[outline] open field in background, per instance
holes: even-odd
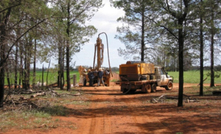
[[[48,84],[51,84],[57,82],[58,77],[58,73],[56,71],[52,70],[50,70],[48,74],[47,74],[46,70],[44,73],[44,77],[43,80],[45,84],[48,79]],[[42,82],[42,72],[40,71],[36,71],[36,83],[38,82]],[[73,78],[73,75],[76,75],[76,78],[78,82],[80,78],[79,72],[77,71],[70,71],[70,78]],[[13,84],[14,84],[14,74],[10,74],[10,83]],[[30,84],[32,84],[33,80],[33,72],[31,72],[30,80]],[[6,76],[5,78],[5,85],[9,84],[7,82]],[[64,78],[66,81],[66,72],[64,72]],[[20,81],[18,80],[17,80],[18,82]],[[72,80],[71,83],[73,83]],[[19,73],[18,76],[19,78]]]
[[[200,71],[196,70],[197,71],[184,71],[184,83],[199,83],[200,81]],[[179,72],[168,72],[168,75],[172,76],[174,79],[174,83],[179,83]],[[210,73],[209,69],[208,71],[204,71],[204,79],[207,79],[203,82],[206,83],[210,83],[210,74],[208,77],[209,72]],[[221,82],[221,77],[217,77],[219,78],[215,78],[215,84],[220,84]],[[220,71],[216,71],[215,74],[216,76],[217,74],[217,76],[221,74],[221,72]]]
[[[200,71],[196,70],[198,71],[185,71],[184,74],[184,83],[199,83],[200,81]],[[56,83],[58,75],[57,71],[51,70],[50,70],[48,74],[48,84]],[[168,72],[168,75],[172,76],[174,79],[174,83],[178,83],[179,81],[179,72]],[[36,82],[42,82],[42,73],[41,71],[37,71],[36,74]],[[80,76],[78,71],[71,71],[70,74],[70,78],[72,78],[74,74],[75,75],[76,75],[77,82],[79,81],[80,77]],[[207,76],[210,71],[204,71],[204,79],[207,79],[203,82],[206,83],[210,83],[210,76]],[[217,77],[219,78],[215,78],[215,84],[220,84],[221,82],[221,77]],[[10,77],[10,81],[13,85],[14,81],[14,76],[12,73]],[[47,73],[45,70],[44,75],[44,82],[46,82],[47,78]],[[30,83],[32,83],[33,79],[33,75],[31,72],[31,78]],[[215,75],[220,75],[221,73],[221,72],[215,72]],[[66,79],[66,73],[65,71],[64,75],[65,81]],[[5,78],[5,83],[7,86],[7,81]],[[71,80],[71,83],[73,83],[73,80]],[[115,72],[118,73],[120,72]]]

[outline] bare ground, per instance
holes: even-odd
[[[81,87],[81,89],[84,94],[80,96],[84,101],[89,103],[89,106],[73,105],[66,105],[69,114],[66,116],[57,116],[52,118],[60,120],[60,126],[44,130],[36,128],[37,129],[21,129],[23,130],[11,129],[3,134],[39,134],[43,133],[52,134],[63,134],[61,133],[70,134],[155,134],[175,133],[184,134],[221,134],[221,130],[220,126],[221,122],[221,96],[215,96],[209,95],[205,96],[191,95],[191,97],[197,99],[199,102],[184,103],[184,107],[177,107],[178,84],[174,84],[174,90],[168,91],[162,88],[157,88],[157,92],[148,94],[137,92],[134,94],[125,95],[120,92],[120,86],[113,84],[109,87]],[[184,94],[193,94],[198,92],[199,88],[195,89],[186,87],[196,86],[198,84],[185,84]],[[159,103],[151,103],[150,100],[158,97],[163,94],[175,99],[167,99]],[[62,127],[65,125],[70,125],[73,127]],[[69,122],[69,124],[65,123]]]

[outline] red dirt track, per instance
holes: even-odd
[[[89,106],[73,105],[68,105],[66,106],[69,111],[69,116],[52,117],[54,118],[58,118],[62,121],[68,122],[74,126],[74,128],[69,128],[60,126],[56,128],[50,128],[46,130],[41,130],[35,129],[31,130],[27,129],[19,130],[10,130],[5,134],[39,134],[43,133],[52,134],[119,134],[166,134],[164,133],[173,134],[179,133],[188,134],[221,134],[221,107],[220,96],[213,97],[213,96],[209,97],[205,96],[201,97],[197,96],[200,102],[190,103],[184,103],[184,107],[177,107],[177,100],[172,100],[167,102],[154,104],[150,102],[151,98],[158,97],[163,94],[172,93],[175,97],[178,93],[178,85],[174,83],[174,90],[168,91],[162,88],[157,88],[157,92],[148,94],[137,92],[134,94],[123,95],[120,91],[120,86],[113,83],[110,87],[80,87],[84,94],[80,96],[85,102],[89,102]],[[192,85],[187,84],[183,87],[188,87]]]

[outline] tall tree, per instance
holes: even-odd
[[[117,8],[118,7],[123,8],[127,17],[124,22],[131,22],[127,24],[131,25],[134,24],[135,26],[132,27],[134,31],[141,28],[136,28],[136,25],[140,26],[141,26],[142,19],[142,12],[139,12],[139,14],[131,14],[132,11],[136,13],[135,11],[143,11],[142,5],[146,5],[144,6],[149,8],[145,10],[145,17],[143,17],[148,19],[144,22],[151,22],[156,25],[155,26],[154,28],[158,27],[157,31],[158,30],[161,31],[165,31],[176,40],[178,45],[179,69],[179,93],[178,106],[183,106],[183,76],[184,66],[183,68],[184,62],[184,52],[187,47],[184,43],[185,41],[188,26],[186,22],[187,22],[187,18],[190,13],[191,9],[191,5],[193,5],[195,1],[191,0],[181,0],[179,1],[175,0],[167,1],[169,0],[164,0],[146,1],[140,0],[136,1],[130,0],[120,0],[113,2]],[[125,38],[119,38],[124,41],[127,46],[126,45],[126,49],[127,47],[131,49],[132,47],[126,44],[130,44],[127,42],[131,42],[135,40],[137,41],[135,37],[143,37],[139,34],[131,34],[134,33],[129,30],[130,26],[122,28],[122,31],[126,33],[127,34],[123,37]],[[131,23],[133,22],[137,22],[137,20],[140,20],[140,23]],[[139,45],[135,45],[136,47]],[[136,35],[138,36],[133,36]],[[125,52],[127,51],[122,51]]]
[[[7,33],[10,16],[11,12],[13,8],[20,5],[21,4],[20,2],[8,1],[1,1],[0,8],[0,54],[1,52],[0,57],[0,107],[3,107],[4,89],[4,84],[5,68],[5,64],[9,55],[6,51],[8,33]]]
[[[15,28],[19,25],[21,26],[25,26],[25,22],[28,20],[24,18],[20,19],[19,17],[17,20],[13,17],[11,17],[15,12],[19,8],[24,11],[18,13],[23,13],[19,15],[21,15],[24,13],[34,15],[36,7],[42,6],[42,4],[43,0],[36,1],[32,0],[12,0],[10,1],[6,0],[2,0],[0,4],[0,49],[1,53],[0,62],[0,105],[1,108],[3,106],[4,92],[4,85],[5,65],[11,53],[15,46],[18,42],[20,40],[35,27],[45,21],[45,18],[44,18],[28,27],[24,27],[19,36],[18,35],[14,36],[15,32]],[[28,8],[31,6],[33,8]],[[19,24],[23,23],[23,25]]]
[[[131,57],[129,56],[134,56],[134,59],[138,59],[143,62],[144,61],[148,59],[145,51],[153,50],[154,49],[150,46],[150,42],[156,38],[157,36],[158,35],[154,33],[150,27],[151,27],[151,24],[149,23],[148,16],[151,14],[150,11],[151,0],[117,0],[115,1],[111,1],[114,7],[118,8],[122,8],[126,14],[122,17],[118,18],[117,22],[118,21],[123,23],[122,27],[118,27],[116,31],[120,34],[115,37],[125,44],[125,49],[119,48],[118,51],[120,56],[124,56],[125,58],[126,59]],[[152,34],[153,32],[155,36],[154,38],[153,34]]]
[[[210,87],[213,87],[214,85],[215,72],[214,71],[214,48],[217,43],[218,43],[217,40],[220,35],[219,28],[220,30],[220,16],[221,8],[220,10],[221,2],[220,0],[206,0],[204,1],[205,5],[205,14],[204,16],[206,20],[206,24],[208,31],[206,36],[211,38],[207,40],[210,40],[210,62],[211,66],[210,71]]]
[[[65,39],[66,55],[66,64],[67,86],[67,90],[70,90],[70,59],[73,54],[80,51],[80,46],[84,44],[90,40],[86,39],[96,33],[96,29],[92,26],[87,26],[85,22],[91,19],[94,14],[94,12],[98,10],[102,5],[102,0],[89,0],[91,1],[83,0],[58,0],[53,3],[54,8],[56,8],[59,13],[59,17],[63,19],[58,23],[62,22],[64,27],[65,27],[65,31],[61,33],[65,35]]]
[[[203,2],[204,4],[203,0],[201,0],[200,3],[200,93],[199,95],[203,96],[203,81],[204,83],[203,78],[204,74],[203,76],[204,68],[203,70],[204,64],[203,58],[204,54],[203,51],[204,47],[203,36],[203,18],[204,14],[203,10],[204,6]]]

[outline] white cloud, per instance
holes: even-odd
[[[117,18],[122,17],[124,14],[123,10],[117,9],[113,7],[110,6],[109,0],[105,0],[103,1],[105,5],[97,12],[96,12],[94,17],[88,22],[87,23],[88,25],[92,25],[96,27],[98,29],[98,33],[91,38],[89,43],[83,46],[81,51],[75,55],[74,55],[72,59],[76,61],[76,65],[82,65],[93,66],[94,52],[94,45],[98,36],[99,33],[104,32],[108,35],[109,52],[110,56],[110,62],[112,67],[117,67],[121,64],[126,63],[126,62],[123,58],[118,56],[118,51],[116,50],[120,47],[124,47],[124,43],[123,45],[119,40],[113,38],[117,34],[116,30],[117,26],[119,26],[122,24],[117,22]],[[103,42],[105,50],[104,53],[104,57],[103,66],[108,67],[107,50],[106,52],[107,47],[106,40],[105,36],[101,35],[100,37],[102,40],[102,44]]]
[[[121,64],[127,63],[126,62],[123,58],[118,56],[118,51],[116,50],[120,47],[124,48],[124,44],[123,44],[118,40],[113,38],[117,34],[116,30],[117,26],[121,26],[121,23],[118,23],[116,20],[124,15],[123,11],[110,6],[110,4],[109,0],[103,0],[104,6],[97,11],[94,16],[91,20],[87,22],[87,25],[91,25],[95,26],[98,30],[98,33],[91,38],[89,42],[83,46],[81,51],[72,56],[72,59],[71,64],[75,62],[76,60],[76,66],[80,65],[93,66],[94,54],[94,46],[99,33],[104,32],[108,35],[108,37],[110,60],[111,67],[119,67],[120,63]],[[104,58],[103,65],[101,66],[108,67],[107,50],[106,52],[107,47],[105,35],[101,35],[100,38],[101,38],[104,45],[105,50],[104,53]],[[47,67],[47,63],[45,63],[38,64],[40,68],[42,66],[41,64],[45,64]],[[58,62],[55,60],[52,61],[56,64]]]
[[[104,5],[103,7],[99,9],[99,11],[95,13],[95,16],[87,23],[93,25],[97,28],[98,28],[98,32],[100,30],[102,30],[109,33],[116,33],[116,27],[120,25],[122,25],[116,21],[117,19],[118,18],[123,16],[124,14],[123,10],[117,9],[113,7],[110,6],[110,4],[109,0],[104,0],[103,3],[104,1]]]

